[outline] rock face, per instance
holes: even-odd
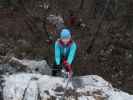
[[[8,65],[9,64],[5,64],[5,66],[7,66],[6,68],[8,69],[8,66],[10,69],[12,68],[12,70],[9,70],[6,71],[9,72],[11,73],[16,72],[26,72],[35,73],[39,73],[49,75],[51,75],[51,70],[46,61],[44,60],[38,61],[34,60],[22,59],[24,60],[17,59],[19,58],[12,57],[9,61],[10,66],[13,66],[10,68]],[[1,66],[3,66],[2,64]],[[3,70],[2,68],[1,70]]]
[[[133,100],[133,96],[116,89],[115,89],[106,81],[100,77],[95,75],[91,75],[78,77],[73,77],[73,78],[69,83],[66,91],[65,94],[64,93],[64,89],[66,86],[67,81],[60,77],[54,77],[45,75],[35,74],[22,73],[20,74],[16,74],[9,76],[5,76],[4,79],[5,81],[3,91],[3,96],[4,100],[59,100],[61,99],[63,95],[65,96],[65,100],[116,100],[117,97],[117,100]]]
[[[22,72],[37,73],[49,75],[51,75],[51,68],[50,68],[45,60],[41,60],[37,61],[35,60],[23,59],[21,60],[17,58],[13,57],[9,59],[8,63],[0,64],[0,75],[2,75],[9,74],[9,75],[21,72]]]
[[[47,58],[51,62],[51,58],[53,58],[52,52],[49,48],[45,41],[48,39],[47,35],[44,29],[44,24],[43,20],[44,20],[46,16],[48,21],[58,26],[62,23],[62,17],[67,19],[71,13],[77,17],[77,21],[81,22],[81,20],[84,24],[79,24],[75,27],[69,27],[74,29],[73,39],[78,43],[79,43],[78,54],[76,58],[76,65],[75,72],[77,75],[96,74],[98,73],[100,75],[111,82],[115,87],[119,87],[118,86],[124,90],[131,90],[133,94],[133,74],[132,76],[133,70],[132,71],[133,62],[132,64],[133,56],[133,34],[132,36],[133,30],[133,0],[110,0],[109,7],[107,7],[106,12],[100,27],[99,26],[99,20],[102,16],[104,9],[107,0],[27,0],[0,0],[0,16],[0,56],[4,56],[8,54],[11,49],[13,54],[17,57],[22,58]],[[95,39],[93,46],[90,40],[93,40],[93,36]],[[90,45],[92,45],[92,50],[89,50]],[[99,34],[95,37],[95,31]],[[4,5],[8,6],[12,6],[3,8]],[[53,27],[48,29],[53,31]],[[51,56],[49,56],[49,51],[51,51]],[[125,76],[129,77],[129,79],[125,79]],[[7,1],[10,2],[8,5]],[[1,58],[0,63],[2,63]],[[51,31],[48,32],[51,33]]]

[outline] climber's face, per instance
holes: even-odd
[[[64,44],[67,44],[70,40],[72,38],[63,38],[65,39],[61,39]]]

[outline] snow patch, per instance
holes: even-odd
[[[25,100],[38,100],[38,98],[39,96],[41,100],[47,100],[53,98],[55,99],[53,100],[58,100],[62,97],[64,93],[64,89],[67,81],[64,81],[64,79],[60,77],[54,77],[46,75],[35,74],[21,73],[22,74],[17,74],[5,77],[5,86],[3,92],[4,100],[22,100],[23,97],[24,99]],[[119,90],[119,91],[113,88],[111,84],[106,81],[102,78],[96,75],[89,75],[87,76],[73,77],[68,86],[67,89],[65,96],[66,100],[75,100],[77,97],[77,100],[116,100],[117,97],[117,100],[133,100],[133,95],[129,95],[128,93],[123,92]]]

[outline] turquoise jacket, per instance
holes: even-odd
[[[60,40],[57,40],[55,44],[55,59],[56,65],[60,65],[61,63],[62,58],[64,55],[67,60],[67,63],[70,64],[72,64],[73,61],[76,53],[77,47],[76,43],[73,41],[72,42],[69,46],[63,45],[58,41]]]

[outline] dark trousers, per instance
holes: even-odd
[[[60,65],[56,65],[55,61],[52,68],[52,76],[57,76],[61,74],[61,71],[64,66],[63,63],[64,60],[66,60],[66,57],[64,55],[61,60],[61,61]]]
[[[53,65],[52,72],[52,76],[59,76],[61,73],[62,66],[60,65]]]

